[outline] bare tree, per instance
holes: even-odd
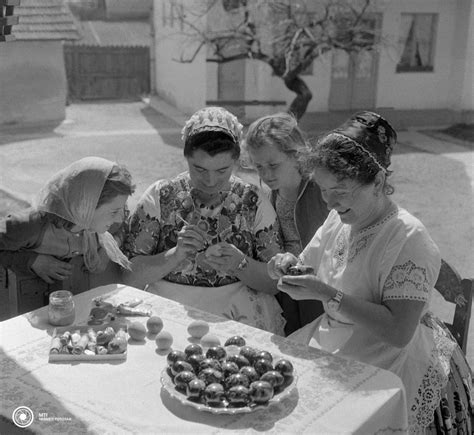
[[[174,17],[181,21],[181,33],[194,48],[187,46],[176,60],[183,62],[192,62],[201,49],[207,49],[207,61],[223,63],[241,59],[255,59],[266,63],[271,67],[273,74],[281,78],[287,88],[297,94],[288,109],[299,119],[303,116],[312,97],[311,91],[301,76],[302,72],[310,66],[313,61],[326,52],[336,49],[342,49],[348,53],[374,49],[378,37],[366,23],[373,6],[371,0],[202,0],[196,3],[181,2],[181,6],[174,9]],[[214,15],[216,10],[226,11],[219,16]]]

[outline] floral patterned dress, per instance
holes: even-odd
[[[246,255],[259,261],[266,262],[274,255],[281,250],[278,235],[275,213],[269,201],[256,186],[244,182],[235,176],[230,178],[230,191],[220,192],[220,201],[214,206],[204,206],[199,199],[199,192],[191,187],[189,174],[185,172],[170,180],[161,180],[150,186],[140,200],[130,220],[129,234],[125,243],[125,250],[130,257],[141,255],[155,255],[173,248],[177,242],[177,234],[186,222],[196,226],[206,241],[206,246],[193,257],[182,262],[179,270],[174,270],[156,283],[151,283],[146,289],[154,293],[203,310],[283,335],[284,320],[281,314],[281,309],[274,296],[248,288],[235,276],[214,270],[206,261],[205,251],[207,247],[220,242],[227,242],[234,245]]]
[[[410,433],[424,432],[432,423],[436,411],[449,388],[452,394],[450,400],[454,416],[461,406],[459,428],[471,427],[469,420],[471,372],[456,342],[438,320],[429,312],[429,301],[440,270],[440,257],[438,249],[422,224],[405,210],[398,208],[377,223],[354,233],[350,226],[341,222],[337,212],[331,211],[326,221],[300,256],[303,263],[313,266],[322,281],[344,292],[379,304],[387,300],[413,300],[425,302],[421,320],[410,343],[403,348],[397,348],[381,340],[368,329],[354,324],[340,313],[325,313],[313,322],[292,334],[289,338],[327,350],[337,355],[371,364],[391,371],[400,376],[406,389],[410,429]],[[455,373],[458,384],[454,389],[451,383]],[[453,362],[453,355],[457,361]]]

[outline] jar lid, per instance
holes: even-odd
[[[66,290],[57,290],[59,291],[55,291],[50,294],[50,298],[65,299],[72,298],[73,296],[73,295],[70,291]]]

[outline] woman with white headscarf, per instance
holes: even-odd
[[[63,281],[71,280],[79,263],[81,272],[99,273],[104,271],[111,260],[123,267],[129,267],[129,262],[119,248],[116,240],[108,230],[115,223],[123,223],[126,200],[134,191],[130,173],[127,169],[103,158],[87,157],[73,163],[54,175],[41,190],[32,209],[14,215],[10,215],[0,222],[0,264],[21,276],[38,277],[49,284],[67,286]],[[71,282],[71,290],[75,293],[85,290],[79,282]],[[84,261],[70,261],[78,257]]]

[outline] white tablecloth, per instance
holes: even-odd
[[[342,359],[248,326],[211,315],[127,286],[112,285],[91,290],[75,297],[77,311],[76,324],[86,324],[93,297],[106,294],[118,301],[140,298],[152,306],[153,312],[163,318],[164,326],[174,337],[173,348],[183,350],[190,342],[186,328],[193,319],[204,319],[210,323],[212,332],[224,342],[228,337],[239,334],[244,337],[249,345],[289,359],[293,362],[298,377],[297,387],[288,398],[268,408],[247,414],[227,415],[215,415],[183,405],[161,388],[160,373],[166,365],[166,352],[158,351],[154,340],[147,337],[144,342],[129,342],[127,361],[102,363],[48,363],[51,327],[47,322],[46,307],[0,323],[1,355],[0,392],[1,396],[0,413],[4,418],[11,419],[13,411],[20,406],[27,406],[34,412],[34,420],[29,429],[36,433],[53,434],[80,434],[84,433],[109,434],[133,433],[140,434],[199,433],[213,434],[227,432],[243,433],[326,434],[356,433],[361,434],[404,433],[407,426],[405,394],[400,379],[391,373],[368,365]],[[146,318],[137,317],[132,319],[146,324]]]

